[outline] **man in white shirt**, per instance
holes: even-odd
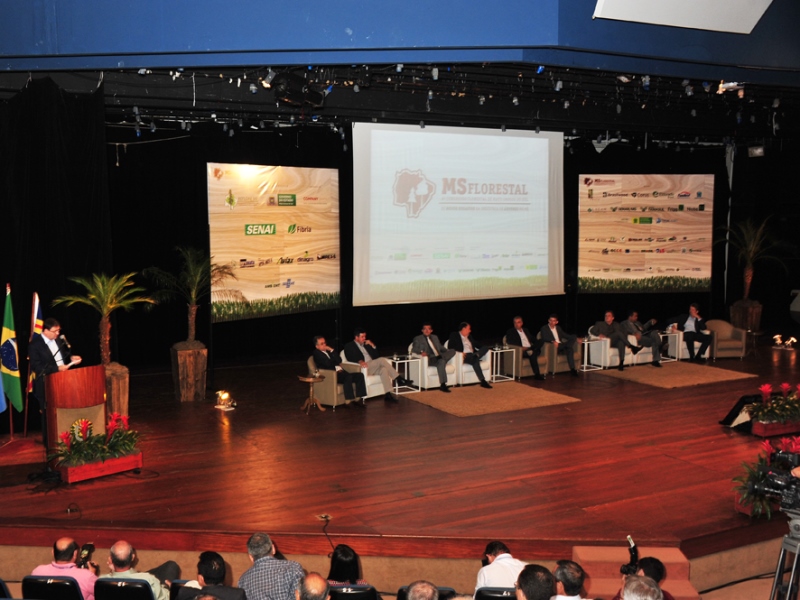
[[[503,542],[493,541],[486,545],[485,558],[486,566],[482,567],[478,573],[476,585],[476,591],[483,587],[494,587],[513,588],[521,571],[527,564],[512,557],[508,548]]]

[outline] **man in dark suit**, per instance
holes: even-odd
[[[530,363],[534,373],[534,379],[541,380],[546,379],[540,372],[538,361],[538,357],[544,344],[544,340],[533,337],[528,329],[523,326],[523,320],[521,316],[515,316],[513,319],[513,327],[506,332],[506,343],[508,344],[522,347],[523,355],[528,357]]]
[[[65,337],[61,335],[61,326],[55,318],[48,318],[44,321],[41,335],[34,335],[29,345],[28,352],[31,370],[35,376],[33,388],[33,394],[36,398],[40,408],[43,437],[47,446],[45,382],[45,376],[61,371],[66,371],[72,366],[81,362],[81,356],[71,355],[70,348]]]
[[[703,356],[709,348],[712,340],[712,336],[702,332],[707,329],[706,322],[700,315],[698,303],[692,303],[689,308],[689,313],[670,318],[666,321],[667,325],[674,324],[678,330],[683,331],[683,337],[687,347],[690,361],[705,362]],[[701,342],[701,346],[696,356],[694,344],[695,340]]]
[[[638,312],[635,310],[630,310],[627,319],[621,323],[624,332],[628,335],[633,335],[642,347],[650,347],[652,350],[653,360],[652,365],[661,368],[661,349],[662,341],[659,332],[653,328],[657,323],[656,319],[650,319],[643,325],[638,319]]]
[[[440,383],[440,390],[449,394],[450,390],[447,384],[446,364],[455,356],[456,351],[452,349],[446,349],[441,343],[437,336],[432,333],[433,331],[431,324],[426,322],[422,327],[422,334],[415,337],[412,342],[412,353],[428,358],[428,366],[436,366]]]
[[[489,346],[479,346],[471,335],[471,325],[465,321],[459,324],[459,330],[451,333],[448,340],[448,347],[463,354],[464,362],[473,366],[473,368],[480,382],[480,386],[489,389],[493,388],[486,380],[481,367],[480,360],[489,350]]]
[[[224,560],[218,553],[211,551],[201,552],[197,568],[198,572],[197,579],[200,589],[186,586],[181,587],[177,596],[177,600],[191,600],[200,596],[209,595],[220,600],[247,600],[245,590],[224,585],[226,570]]]
[[[379,356],[376,345],[367,338],[365,329],[355,328],[353,341],[347,343],[344,347],[344,354],[348,362],[358,363],[363,368],[367,368],[367,375],[380,375],[385,393],[385,401],[397,401],[391,391],[394,385],[403,386],[412,386],[413,382],[400,376],[392,366],[389,360]]]
[[[357,397],[363,400],[367,396],[365,378],[361,372],[354,373],[344,370],[341,366],[342,359],[331,347],[327,346],[325,338],[321,336],[314,336],[315,349],[312,354],[316,366],[321,369],[335,370],[337,375],[337,382],[342,384],[344,389],[345,399],[352,400]],[[356,390],[354,395],[354,385]]]
[[[612,346],[618,350],[619,360],[618,370],[624,370],[625,349],[629,346],[633,354],[635,355],[642,350],[642,346],[635,346],[629,343],[627,336],[620,324],[616,322],[612,311],[606,311],[604,314],[604,320],[596,322],[589,330],[592,336],[596,336],[600,339],[608,338]]]
[[[543,326],[540,330],[541,339],[546,343],[553,343],[556,347],[556,351],[565,353],[566,355],[571,375],[578,377],[574,362],[574,351],[577,338],[574,334],[567,334],[558,324],[558,316],[555,314],[551,314],[546,325]]]

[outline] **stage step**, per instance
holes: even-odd
[[[621,586],[620,566],[629,562],[629,553],[625,546],[617,547],[576,546],[573,549],[573,560],[582,566],[589,576],[585,585],[587,597],[608,600],[614,597]],[[667,574],[663,587],[672,594],[675,600],[700,600],[700,595],[689,580],[690,572],[690,563],[680,550],[676,548],[654,547],[643,547],[639,549],[639,557],[653,556],[664,562]]]

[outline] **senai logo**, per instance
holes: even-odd
[[[299,225],[295,224],[291,224],[288,228],[288,234],[301,233],[310,233],[313,229],[309,226]]]
[[[276,232],[276,224],[245,224],[245,235],[249,236],[254,235],[274,235]]]
[[[430,202],[436,191],[436,184],[430,180],[419,170],[414,171],[403,169],[396,173],[393,189],[393,205],[398,206],[405,206],[407,218],[417,218],[422,211]]]

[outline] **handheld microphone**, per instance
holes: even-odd
[[[68,349],[71,349],[71,346],[67,340],[67,339],[64,334],[61,334],[60,336],[60,340],[66,345]]]

